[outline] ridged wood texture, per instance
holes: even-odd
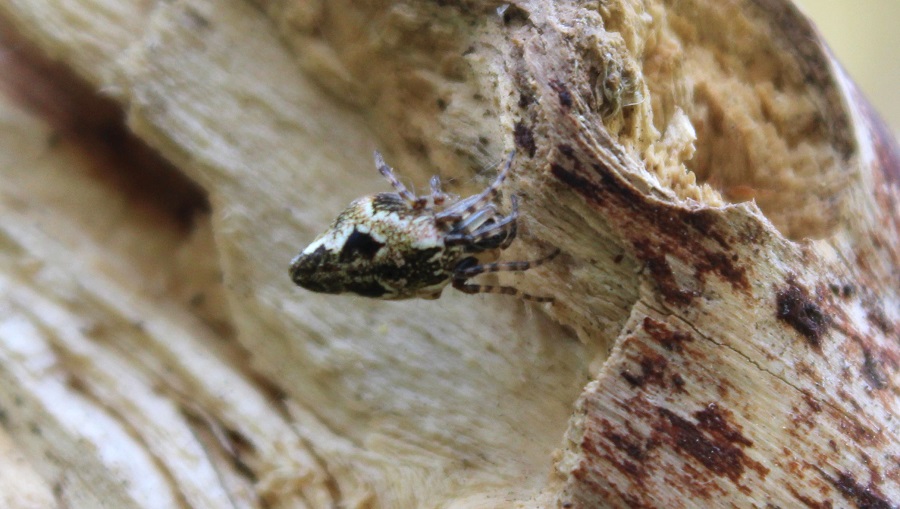
[[[900,360],[900,157],[894,140],[834,60],[810,22],[784,0],[714,0],[451,2],[312,0],[235,1],[8,0],[0,3],[3,44],[0,108],[0,451],[0,501],[6,507],[224,508],[431,507],[897,507],[900,503],[900,446],[897,414]],[[520,239],[503,257],[528,260],[560,247],[555,262],[504,281],[557,301],[540,307],[502,296],[468,296],[449,291],[438,301],[385,302],[304,292],[287,278],[288,261],[354,197],[387,189],[370,161],[377,146],[407,183],[422,189],[434,173],[459,195],[479,189],[494,175],[493,166],[515,146],[517,160],[502,200],[517,192],[522,208]]]

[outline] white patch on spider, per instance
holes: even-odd
[[[348,224],[338,230],[334,230],[333,234],[329,236],[325,244],[326,250],[338,252],[342,250],[352,232],[356,230],[357,226],[358,225]]]
[[[306,255],[309,255],[316,251],[318,248],[324,244],[326,240],[326,236],[323,235],[319,237],[306,247],[301,253],[296,256],[292,262],[292,265],[294,265],[298,262],[300,258]]]

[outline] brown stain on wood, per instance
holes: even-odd
[[[515,123],[513,134],[516,146],[524,150],[530,158],[534,157],[536,150],[536,146],[532,129],[521,121]]]
[[[834,478],[821,470],[822,476],[844,496],[848,500],[852,502],[857,507],[861,509],[893,509],[898,507],[897,503],[890,501],[871,483],[864,486],[860,484],[852,475],[846,472],[838,472]]]
[[[627,505],[631,507],[658,507],[659,500],[645,499],[622,483],[635,487],[643,485],[645,479],[659,475],[659,471],[668,468],[664,457],[673,453],[683,459],[674,475],[679,486],[697,500],[715,500],[723,487],[711,479],[723,478],[737,485],[739,490],[746,493],[750,489],[740,484],[750,470],[763,479],[769,474],[769,468],[749,457],[745,451],[754,447],[753,441],[746,437],[732,413],[717,402],[711,402],[691,413],[689,417],[680,415],[676,410],[660,406],[639,395],[621,402],[622,407],[630,410],[639,424],[613,422],[602,418],[588,424],[579,445],[585,456],[604,459],[602,463],[581,463],[572,473],[582,487],[589,487],[591,494],[604,493],[611,495],[613,500],[627,493],[633,496]],[[598,400],[591,398],[585,400],[585,410],[589,413]],[[573,507],[581,507],[577,492],[571,492]],[[603,464],[618,474],[611,478],[608,472],[596,467]]]
[[[675,274],[666,258],[665,253],[647,239],[641,239],[634,242],[634,248],[637,258],[642,260],[654,281],[659,292],[668,303],[674,305],[689,306],[694,299],[700,295],[698,291],[682,288],[676,280]]]
[[[664,357],[648,352],[639,358],[639,364],[641,369],[640,374],[635,374],[628,370],[623,370],[620,375],[633,387],[641,387],[647,384],[658,385],[663,387],[667,387],[666,374],[666,369],[668,362]]]
[[[558,99],[560,104],[563,108],[568,109],[572,107],[573,102],[571,94],[566,86],[562,81],[556,80],[552,80],[549,84],[551,88],[557,93]]]
[[[645,317],[642,322],[643,330],[655,341],[667,350],[678,353],[682,352],[684,343],[692,342],[694,340],[690,333],[670,329],[665,323],[653,319],[649,317]]]
[[[745,468],[752,468],[762,479],[768,474],[769,469],[746,456],[742,449],[752,447],[753,442],[743,436],[739,427],[734,423],[732,414],[715,403],[710,403],[705,408],[694,413],[694,423],[665,408],[658,408],[658,415],[662,418],[657,420],[654,426],[655,434],[661,442],[669,444],[694,459],[716,476],[724,476],[736,483],[744,474]]]
[[[800,284],[792,274],[787,279],[784,286],[776,291],[776,317],[796,330],[813,348],[820,349],[822,339],[828,330],[830,322],[819,303],[810,294],[809,290]]]
[[[689,209],[649,198],[616,175],[608,168],[595,162],[588,165],[583,160],[583,155],[569,144],[557,144],[556,149],[562,157],[550,164],[550,173],[567,187],[581,195],[588,203],[601,212],[603,217],[622,235],[631,246],[635,257],[644,263],[662,298],[671,305],[688,306],[702,293],[702,287],[707,275],[712,274],[727,282],[736,290],[749,295],[751,289],[747,269],[731,252],[734,248],[733,241],[724,234],[723,219],[720,212],[710,209]],[[669,258],[677,260],[693,268],[691,287],[685,287],[678,281]]]
[[[617,164],[600,165],[585,137],[572,144],[556,144],[556,157],[548,156],[550,172],[562,185],[580,195],[624,241],[624,247],[641,260],[661,299],[674,306],[688,307],[704,294],[706,279],[716,276],[747,296],[752,294],[752,262],[743,262],[733,253],[748,245],[755,255],[765,256],[752,247],[765,243],[770,232],[765,225],[745,224],[742,231],[730,234],[723,210],[691,209],[658,199],[630,184]],[[647,354],[650,347],[627,353],[629,364],[619,371],[616,388],[628,392],[629,386],[638,394],[627,401],[616,399],[625,415],[644,425],[653,425],[652,438],[642,436],[625,423],[603,423],[599,429],[586,430],[584,444],[591,450],[594,469],[607,461],[639,488],[645,475],[657,476],[661,451],[674,450],[681,471],[667,474],[666,479],[677,485],[681,494],[715,501],[716,490],[721,488],[710,477],[724,477],[735,483],[741,491],[748,490],[737,483],[751,470],[766,478],[770,470],[746,454],[754,445],[719,400],[688,415],[677,406],[670,409],[649,404],[643,394],[655,391],[653,402],[667,398],[685,384],[683,377],[668,374],[678,368],[676,360],[693,338],[675,340],[664,323],[645,318],[643,328],[666,352]],[[792,276],[775,286],[775,317],[790,337],[792,329],[820,355],[824,340],[842,335],[836,324],[837,299],[854,299],[858,290],[851,285],[839,284],[831,299],[817,288],[810,290]],[[836,405],[827,391],[821,399],[804,390],[802,402],[794,407],[794,414],[805,414],[793,434],[800,440],[818,426],[837,423],[837,432],[846,436],[848,443],[875,445],[888,439],[889,433],[872,427],[856,401],[856,412],[847,409],[849,395]],[[853,351],[859,362],[843,373],[845,384],[864,382],[879,391],[891,385],[890,363],[870,341]],[[848,475],[837,475],[830,484],[858,507],[894,507],[871,484],[859,483]],[[580,471],[600,493],[610,493],[615,501],[634,495],[625,505],[637,507],[652,506],[642,494],[626,493],[623,485],[605,483],[604,472],[587,468]],[[815,451],[815,459],[797,459],[798,486],[804,486],[813,471],[808,460],[819,464],[839,458],[837,440],[829,439],[823,451]],[[579,96],[573,96],[561,81],[551,81],[550,86],[559,101],[548,101],[568,116]],[[788,486],[799,502],[811,507],[834,507],[842,503],[799,492]],[[819,478],[816,495],[838,497],[837,493]],[[878,158],[897,172],[896,150]],[[880,330],[900,328],[875,314],[871,322],[880,322]],[[847,155],[853,153],[852,137],[844,135],[845,147]],[[817,370],[808,369],[806,373],[797,373],[812,379],[822,378]],[[676,475],[694,476],[694,480],[674,482]],[[803,266],[820,259],[810,251]],[[669,388],[661,399],[658,388]],[[677,376],[681,381],[677,388],[671,381]],[[843,127],[832,132],[842,136]],[[768,287],[760,292],[772,295]],[[598,149],[611,149],[601,143]]]
[[[809,496],[800,493],[797,489],[792,486],[788,486],[787,488],[790,493],[807,508],[812,509],[833,509],[833,505],[830,500],[822,501],[818,501]]]

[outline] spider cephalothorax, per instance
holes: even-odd
[[[293,259],[289,275],[297,285],[316,292],[332,293],[352,292],[363,296],[386,299],[437,298],[448,284],[465,293],[494,293],[517,294],[532,300],[549,302],[551,298],[522,294],[512,287],[469,284],[468,279],[485,272],[523,271],[552,259],[559,251],[539,260],[480,264],[478,254],[503,251],[516,237],[518,212],[516,195],[511,196],[512,210],[508,215],[500,215],[493,201],[512,164],[514,152],[493,183],[479,194],[457,200],[441,191],[439,177],[432,177],[430,196],[416,196],[398,181],[377,150],[374,157],[379,172],[390,181],[397,193],[381,193],[357,199],[337,217],[332,226]]]

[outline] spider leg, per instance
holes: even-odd
[[[471,284],[467,283],[463,280],[453,279],[452,286],[456,289],[464,293],[471,294],[486,293],[512,295],[517,295],[522,298],[528,300],[541,303],[546,302],[553,302],[555,298],[546,296],[537,296],[521,292],[517,289],[509,286]]]
[[[493,216],[496,215],[496,207],[492,204],[488,204],[488,205],[472,214],[468,216],[453,227],[453,232],[456,233],[466,232],[471,234],[485,226],[485,222]]]
[[[447,234],[444,241],[446,246],[464,245],[462,244],[474,246],[474,251],[481,251],[489,249],[505,249],[515,238],[517,228],[515,221],[508,221],[509,217],[504,217],[499,223],[492,223],[484,226],[475,232],[470,234],[465,232]],[[502,236],[500,243],[492,242],[484,243],[489,239],[498,239]]]
[[[477,195],[473,195],[459,201],[435,215],[435,219],[439,224],[444,225],[459,222],[464,218],[462,211],[466,209],[472,203],[479,197]]]
[[[511,295],[517,295],[524,299],[539,302],[552,302],[554,298],[545,296],[537,296],[521,292],[514,287],[501,285],[484,285],[467,283],[468,279],[483,273],[505,271],[523,271],[543,264],[553,259],[560,253],[559,248],[543,258],[531,261],[507,262],[498,262],[478,265],[475,258],[468,258],[459,263],[454,272],[451,283],[454,288],[467,294],[488,293],[493,293]]]
[[[375,163],[379,173],[386,178],[402,198],[408,202],[415,208],[419,209],[425,206],[426,202],[425,198],[420,198],[406,188],[395,176],[392,169],[385,162],[381,153],[377,149],[374,152]]]
[[[488,273],[506,271],[524,271],[544,264],[550,261],[560,254],[560,250],[556,249],[548,255],[540,259],[527,261],[503,262],[497,262],[473,265],[469,265],[462,263],[454,270],[453,279],[467,279],[483,273]]]
[[[474,195],[451,206],[436,215],[436,218],[440,220],[447,216],[465,217],[481,208],[495,197],[502,183],[505,179],[511,167],[515,154],[515,149],[510,154],[506,164],[492,184],[478,195]]]
[[[517,232],[518,204],[517,198],[514,194],[512,197],[512,212],[508,215],[503,217],[498,221],[482,225],[477,229],[470,233],[454,233],[448,234],[445,238],[446,245],[475,244],[484,239],[505,234],[503,242],[496,247],[502,250],[507,248],[512,243],[516,236]]]
[[[463,211],[465,210],[478,199],[478,195],[473,195],[452,204],[447,208],[437,214],[436,219],[447,222],[448,221],[459,220],[462,216]]]
[[[439,177],[436,175],[431,178],[430,183],[432,201],[434,205],[441,205],[447,200],[452,197],[448,194],[443,192],[441,188],[441,182]]]
[[[495,224],[495,228],[500,228],[505,227],[506,231],[506,236],[503,242],[499,247],[502,250],[508,248],[516,237],[517,231],[518,205],[518,198],[516,194],[511,195],[512,209],[511,213],[503,218]],[[510,226],[506,227],[507,223]],[[478,234],[477,230],[475,233]]]

